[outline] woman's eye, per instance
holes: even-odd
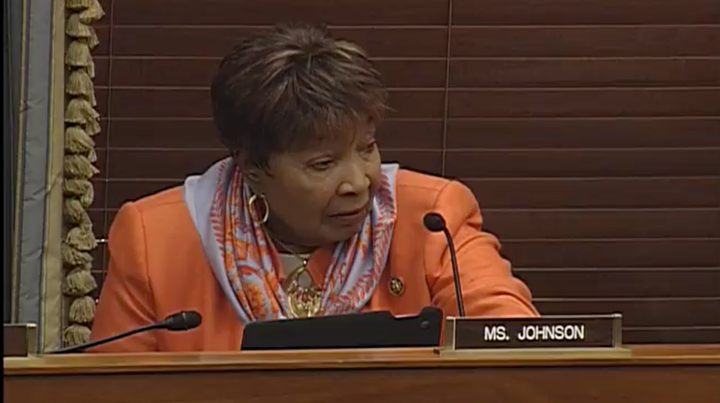
[[[369,154],[374,152],[376,148],[377,144],[376,142],[372,142],[363,149],[363,153],[364,152]]]
[[[319,161],[311,164],[312,168],[318,171],[322,171],[326,170],[332,166],[333,161],[329,160],[324,160],[326,161]]]

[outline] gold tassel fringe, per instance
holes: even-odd
[[[66,83],[66,93],[70,95],[80,96],[86,98],[93,107],[97,105],[94,90],[94,86],[92,80],[86,70],[80,69],[75,69],[69,76]]]
[[[97,120],[91,120],[86,123],[84,128],[87,133],[92,136],[97,134],[101,132],[101,126],[99,121]]]
[[[90,178],[99,173],[98,169],[92,165],[92,163],[87,156],[79,155],[70,155],[66,155],[64,159],[64,171],[67,178]]]
[[[76,38],[88,38],[92,36],[97,36],[93,27],[82,22],[81,22],[79,13],[73,13],[68,16],[66,23],[66,27],[65,31],[66,35]]]
[[[94,189],[92,184],[90,181],[83,179],[67,179],[64,183],[64,193],[66,196],[77,197],[82,207],[87,208],[91,205],[94,199]]]
[[[87,212],[83,206],[82,202],[77,198],[66,198],[64,201],[64,213],[66,218],[68,219],[69,223],[80,225],[88,225],[91,221]]]
[[[90,136],[81,126],[68,126],[65,131],[65,151],[74,154],[88,153],[92,150],[94,150],[95,144],[94,140]]]
[[[78,324],[72,324],[67,327],[63,333],[63,344],[66,346],[72,346],[85,343],[89,341],[90,335],[90,328],[86,326]]]
[[[77,298],[72,301],[69,312],[69,319],[73,322],[82,324],[86,324],[91,323],[94,317],[95,309],[95,302],[93,298],[89,296],[85,296],[83,297]]]
[[[90,217],[87,211],[94,198],[94,189],[90,179],[99,172],[93,165],[97,158],[95,143],[91,137],[101,132],[100,115],[94,108],[97,104],[93,82],[95,67],[91,52],[99,43],[96,31],[91,24],[104,16],[104,12],[98,0],[65,0],[65,7],[70,11],[66,19],[65,30],[69,43],[65,56],[65,64],[69,68],[65,84],[66,92],[69,96],[65,111],[65,121],[67,125],[65,132],[64,182],[63,186],[64,200],[63,206],[66,219],[66,232],[61,248],[63,263],[67,272],[62,291],[69,300],[67,312],[68,325],[63,333],[63,345],[70,346],[88,342],[90,335],[90,327],[95,315],[95,301],[90,295],[98,286],[91,272],[93,261],[92,251],[97,245]]]
[[[94,109],[92,105],[88,100],[81,97],[75,97],[70,100],[66,106],[65,118],[65,122],[71,124],[85,124],[94,120],[98,120],[100,116],[98,112]]]
[[[63,242],[61,246],[61,252],[63,261],[67,266],[76,268],[72,270],[79,270],[88,271],[88,272],[92,269],[93,257],[90,253],[86,252],[82,252]]]
[[[88,8],[92,6],[94,2],[97,2],[97,0],[66,0],[66,4],[65,7],[70,10],[83,10]]]
[[[89,6],[85,10],[81,11],[79,17],[81,22],[88,24],[94,21],[100,20],[105,14],[105,13],[100,4],[97,0],[93,0]]]
[[[71,229],[67,234],[65,238],[66,243],[80,251],[84,251],[91,252],[97,245],[97,241],[90,227],[88,226],[78,226]]]
[[[98,287],[94,277],[90,271],[81,268],[77,268],[70,271],[70,272],[67,276],[63,285],[63,292],[67,295],[77,297],[82,297],[94,291]]]

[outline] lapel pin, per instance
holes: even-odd
[[[405,287],[404,283],[401,279],[397,277],[394,277],[390,280],[389,285],[389,289],[391,293],[395,296],[400,296],[404,293]]]

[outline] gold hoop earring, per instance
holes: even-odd
[[[255,209],[254,205],[257,200],[261,199],[264,206],[263,210],[264,212],[260,224],[264,224],[268,221],[269,217],[269,206],[267,202],[266,197],[263,195],[252,194],[247,202],[249,210]]]

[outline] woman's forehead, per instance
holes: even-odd
[[[303,136],[299,136],[291,147],[291,150],[307,150],[333,148],[344,148],[349,147],[358,142],[366,141],[369,138],[373,137],[375,133],[375,125],[371,122],[364,121],[360,122],[355,122],[333,127],[319,127]]]

